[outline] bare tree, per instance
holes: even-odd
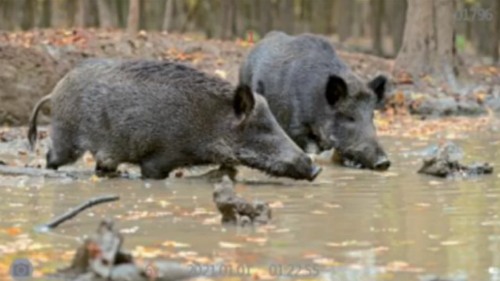
[[[26,30],[30,28],[34,27],[36,15],[37,1],[25,0],[24,3],[22,10],[23,10],[22,16],[22,20],[21,25],[22,29]]]
[[[134,34],[138,32],[139,28],[140,12],[140,1],[138,0],[130,0],[129,13],[128,12],[127,26],[127,30],[130,34]]]
[[[50,0],[51,15],[50,26],[56,28],[64,28],[68,27],[68,15],[67,11],[66,2],[65,0]]]
[[[170,31],[172,27],[173,18],[174,14],[173,15],[174,9],[174,0],[166,0],[164,12],[164,18],[163,22],[162,27],[163,30]]]
[[[383,55],[383,48],[382,27],[384,15],[384,0],[371,0],[370,5],[371,3],[371,11],[372,33],[372,46],[375,54],[379,55]]]
[[[338,0],[336,4],[335,14],[334,16],[338,21],[336,24],[337,28],[337,32],[339,36],[340,41],[344,41],[348,39],[351,35],[354,13],[354,7],[355,1],[349,0]]]
[[[402,47],[397,57],[395,64],[395,70],[407,72],[415,76],[419,76],[425,74],[433,74],[442,78],[453,86],[456,86],[456,77],[459,73],[458,68],[458,59],[454,43],[455,35],[454,24],[455,0],[408,0],[407,21],[405,29]]]
[[[500,0],[492,0],[494,1],[492,10],[493,14],[491,24],[492,36],[491,41],[492,39],[492,55],[494,63],[499,63],[500,61],[499,49],[500,37]]]
[[[294,1],[292,0],[281,0],[279,3],[279,26],[281,30],[286,32],[290,34],[294,32]]]
[[[76,27],[83,28],[87,26],[87,21],[89,6],[89,1],[87,0],[77,0],[76,5],[76,9],[75,18],[74,22]]]
[[[316,33],[324,33],[327,31],[329,22],[328,15],[328,4],[329,0],[314,0],[316,1],[311,1],[310,4],[312,5],[311,10],[312,15],[310,17],[309,21],[311,21],[312,31]]]
[[[397,54],[401,47],[402,42],[404,33],[406,15],[407,5],[407,1],[403,0],[399,1],[394,1],[388,0],[389,11],[390,17],[389,16],[390,24],[390,30],[392,39],[393,55]]]
[[[258,1],[259,7],[259,13],[260,17],[259,24],[260,22],[259,29],[260,36],[264,36],[272,27],[272,4],[271,0],[260,0]]]
[[[221,14],[221,23],[220,28],[221,26],[219,37],[223,39],[228,39],[234,36],[235,27],[236,19],[235,20],[236,14],[236,0],[221,0],[221,6],[219,10]]]
[[[105,28],[113,28],[117,26],[116,15],[111,12],[111,5],[110,0],[97,0],[98,13],[99,23],[100,27]]]

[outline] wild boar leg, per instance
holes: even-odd
[[[140,164],[141,172],[143,178],[158,179],[163,179],[168,177],[170,172],[175,166],[171,161],[166,161],[167,157],[161,154],[149,158]]]
[[[117,170],[119,163],[120,162],[116,161],[112,158],[111,158],[110,154],[102,151],[100,151],[95,155],[96,161],[95,172],[97,176],[102,177],[111,177],[118,176]]]

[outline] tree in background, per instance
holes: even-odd
[[[441,16],[442,6],[450,2],[438,0],[245,0],[0,0],[0,30],[27,30],[33,28],[71,28],[75,27],[120,28],[134,33],[141,29],[148,30],[163,30],[175,33],[194,32],[204,34],[208,38],[232,39],[239,38],[246,38],[250,31],[256,35],[255,40],[272,30],[280,30],[293,34],[308,32],[331,35],[344,46],[353,47],[360,51],[377,55],[393,57],[397,55],[405,39],[406,50],[399,55],[399,65],[408,66],[413,53],[419,53],[410,46],[418,46],[418,39],[404,33],[420,33],[416,29],[421,28],[433,33],[429,27],[436,23],[436,35],[426,34],[433,41],[421,47],[420,53],[442,47],[441,40],[454,43],[449,34],[441,38],[438,32],[443,29]],[[478,55],[494,58],[497,62],[500,37],[500,0],[449,0],[457,4],[457,9],[480,9],[493,12],[492,20],[466,20],[455,22],[454,31],[460,44],[459,51],[464,51],[466,46],[472,46]],[[435,62],[434,57],[441,58],[441,55],[429,54],[430,58],[424,61]],[[412,17],[411,24],[405,25],[407,14]],[[428,17],[431,22],[419,21],[423,17]],[[412,3],[412,11],[407,11],[408,3]],[[430,64],[429,68],[435,68],[435,64]]]
[[[137,33],[139,29],[140,9],[140,4],[139,0],[130,0],[128,16],[127,21],[127,31],[132,34]]]
[[[440,77],[454,87],[456,84],[456,78],[459,73],[457,52],[455,46],[455,31],[454,26],[455,0],[408,0],[407,21],[405,27],[403,42],[395,63],[395,68],[396,72],[403,71],[417,77],[427,74],[434,75]]]

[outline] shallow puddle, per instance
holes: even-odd
[[[314,183],[268,177],[258,172],[242,168],[238,177],[244,182],[236,184],[236,189],[243,197],[260,199],[270,202],[273,207],[273,219],[271,225],[253,230],[221,227],[212,197],[213,184],[197,179],[172,178],[162,181],[149,181],[122,179],[97,180],[90,177],[91,167],[83,163],[81,167],[89,170],[89,177],[79,181],[20,177],[0,177],[0,271],[6,273],[13,259],[21,257],[29,258],[39,275],[70,263],[71,251],[76,249],[84,235],[93,233],[102,218],[113,218],[125,237],[125,247],[141,260],[165,258],[184,262],[189,261],[225,264],[233,268],[232,276],[241,279],[250,279],[245,270],[236,273],[236,264],[253,272],[260,270],[261,274],[295,278],[307,268],[314,269],[314,280],[418,280],[423,276],[431,274],[447,277],[464,277],[468,280],[500,280],[500,172],[496,169],[493,175],[467,180],[444,180],[416,174],[421,165],[420,152],[435,142],[410,139],[386,138],[381,139],[394,165],[385,173],[349,169],[322,163],[324,170]],[[484,132],[469,135],[467,139],[455,141],[464,149],[467,163],[474,160],[487,161],[500,168],[498,132]],[[49,233],[35,233],[34,227],[90,198],[113,193],[121,197],[120,201],[93,207]],[[17,156],[17,149],[21,144],[0,144],[0,159],[9,160],[16,158],[21,162],[29,160],[29,156]],[[228,276],[218,268],[215,273]]]

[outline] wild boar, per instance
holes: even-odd
[[[46,156],[47,168],[54,169],[75,162],[86,151],[90,151],[96,160],[96,174],[103,175],[116,172],[119,163],[139,164],[143,178],[161,179],[168,177],[170,171],[178,167],[207,164],[220,164],[225,167],[243,164],[275,176],[312,180],[322,171],[286,134],[276,121],[263,97],[253,93],[249,87],[242,84],[236,87],[217,77],[213,77],[186,65],[170,62],[135,60],[89,60],[72,70],[59,81],[51,94],[43,98],[36,104],[29,122],[28,138],[32,147],[36,144],[37,132],[36,118],[40,107],[47,101],[51,100],[51,128],[50,132],[51,146]]]
[[[378,140],[373,120],[375,105],[383,99],[388,79],[381,75],[365,84],[337,55],[332,45],[323,37],[310,34],[291,36],[281,32],[269,32],[250,52],[240,69],[240,83],[251,85],[252,89],[265,97],[272,112],[288,135],[304,150],[313,145],[313,149],[307,151],[315,153],[333,148],[340,154],[342,158],[372,169],[385,170],[389,168],[390,162]]]

